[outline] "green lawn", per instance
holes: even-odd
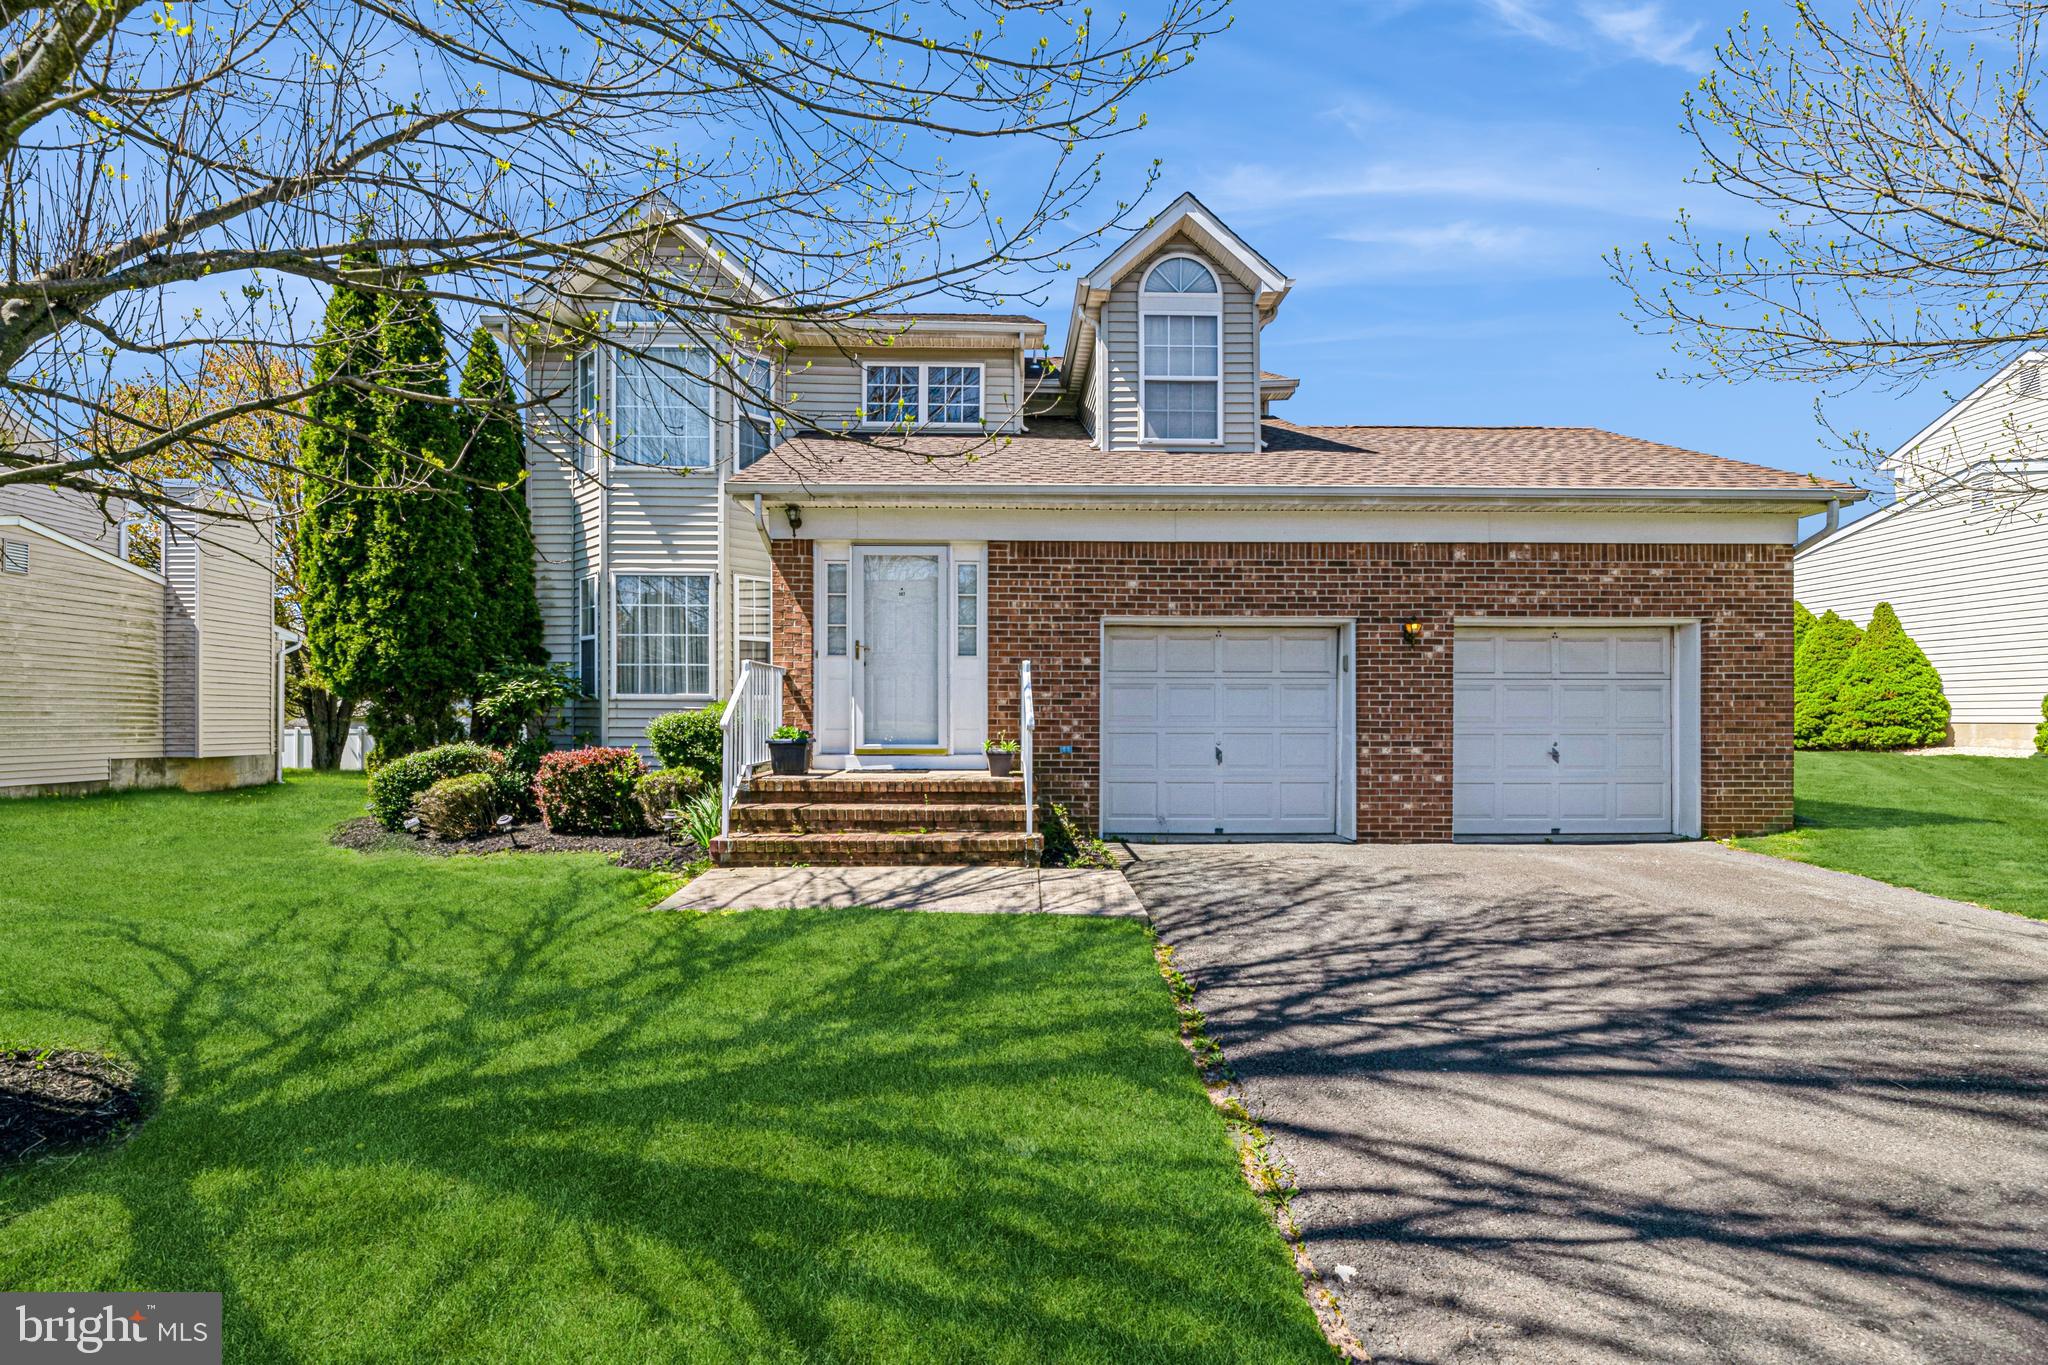
[[[0,1042],[110,1050],[133,1061],[156,1091],[156,1113],[124,1144],[0,1172],[0,1284],[12,1289],[221,1290],[228,1360],[1313,1360],[1329,1358],[1286,1258],[1176,1040],[1173,1009],[1142,929],[1132,922],[817,911],[703,917],[645,912],[671,882],[585,856],[433,859],[332,849],[324,832],[361,808],[360,778],[299,776],[284,787],[221,795],[148,794],[0,804]]]
[[[2037,918],[2048,919],[2048,760],[1846,753],[1801,753],[1796,760],[1797,828],[1784,834],[1739,841],[1740,846]]]

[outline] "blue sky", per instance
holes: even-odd
[[[1239,0],[1234,28],[1205,46],[1193,66],[1150,88],[1140,101],[1151,127],[1112,152],[1124,170],[1161,156],[1165,177],[1152,205],[1190,188],[1299,283],[1265,337],[1267,366],[1304,380],[1281,414],[1302,422],[1584,424],[1801,471],[1842,473],[1814,415],[1812,387],[1768,382],[1690,387],[1657,375],[1678,360],[1664,339],[1636,335],[1620,315],[1627,299],[1600,261],[1607,247],[1663,241],[1681,204],[1712,228],[1737,234],[1760,223],[1755,209],[1685,180],[1697,161],[1694,145],[1679,129],[1680,103],[1741,6],[1714,0],[1370,0],[1276,4]],[[1900,394],[1859,393],[1829,402],[1830,417],[1895,445],[1948,405],[1937,387]],[[1966,392],[1977,376],[1957,375],[1947,387]]]

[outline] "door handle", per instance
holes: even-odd
[[[856,661],[860,661],[863,656],[863,649],[862,642],[856,639],[853,646],[853,656]]]
[[[1223,752],[1219,743],[1215,747],[1215,760],[1218,765],[1223,764]]]
[[[1549,758],[1555,763],[1560,762],[1560,751],[1558,745],[1554,743],[1548,750]]]

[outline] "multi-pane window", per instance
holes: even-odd
[[[979,564],[970,562],[956,564],[956,614],[957,654],[961,657],[972,657],[978,654],[978,643],[980,620],[979,581]]]
[[[575,358],[575,396],[576,412],[574,462],[577,471],[588,472],[592,465],[591,453],[595,446],[598,408],[597,358],[595,352],[584,352]]]
[[[863,421],[871,426],[975,426],[983,421],[983,369],[982,365],[906,364],[872,364],[865,367]]]
[[[844,561],[826,564],[826,652],[828,656],[844,656],[848,651],[848,566]]]
[[[765,664],[772,661],[772,591],[769,579],[759,577],[737,576],[734,581],[735,677],[742,662],[751,661]]]
[[[613,432],[617,459],[632,464],[709,469],[712,462],[711,394],[707,353],[699,348],[655,346],[640,352],[616,351],[613,357]]]
[[[711,578],[707,575],[620,575],[616,580],[615,653],[617,693],[632,696],[705,696],[711,692]]]
[[[598,656],[598,596],[599,580],[593,576],[578,580],[577,630],[578,648],[578,680],[586,695],[597,696],[599,683]]]
[[[737,367],[741,390],[738,403],[738,468],[747,468],[764,456],[774,446],[772,409],[775,378],[772,362],[760,358],[742,357]]]
[[[1215,276],[1204,265],[1187,258],[1174,256],[1149,272],[1143,285],[1141,381],[1145,439],[1213,441],[1220,437],[1220,294]]]
[[[888,425],[917,424],[919,417],[919,367],[912,365],[873,365],[866,368],[864,418],[868,423]]]
[[[924,422],[932,424],[971,424],[980,422],[982,369],[979,365],[957,366],[934,365],[926,368]]]

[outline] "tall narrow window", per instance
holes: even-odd
[[[598,694],[599,681],[598,662],[598,593],[599,581],[594,575],[579,580],[577,614],[578,678],[585,694],[593,697]]]
[[[773,415],[775,373],[773,364],[768,360],[743,356],[738,368],[742,391],[738,396],[738,468],[745,469],[763,457],[775,445]]]
[[[844,656],[848,651],[848,566],[844,561],[826,564],[825,638],[827,656]]]
[[[919,420],[919,367],[914,365],[874,365],[866,367],[863,418],[869,424],[892,425],[916,425]]]
[[[980,619],[979,580],[979,565],[970,561],[956,564],[956,618],[957,654],[961,657],[977,656]]]
[[[593,467],[593,455],[597,438],[598,400],[597,361],[595,352],[586,351],[575,358],[575,400],[576,405],[574,467],[580,472],[588,473]]]
[[[1188,257],[1170,257],[1151,270],[1143,282],[1141,297],[1141,398],[1145,439],[1155,441],[1183,440],[1211,443],[1220,437],[1220,358],[1221,296],[1216,277],[1207,267]]]
[[[616,616],[614,642],[618,695],[660,697],[709,695],[711,688],[711,578],[707,575],[620,575],[616,581]]]
[[[772,662],[772,592],[770,580],[761,577],[735,576],[734,588],[735,678],[739,671],[739,664],[748,661],[766,664]]]
[[[639,353],[621,350],[613,353],[613,430],[616,457],[622,462],[641,465],[708,469],[712,462],[711,393],[707,353],[699,348],[652,346]]]

